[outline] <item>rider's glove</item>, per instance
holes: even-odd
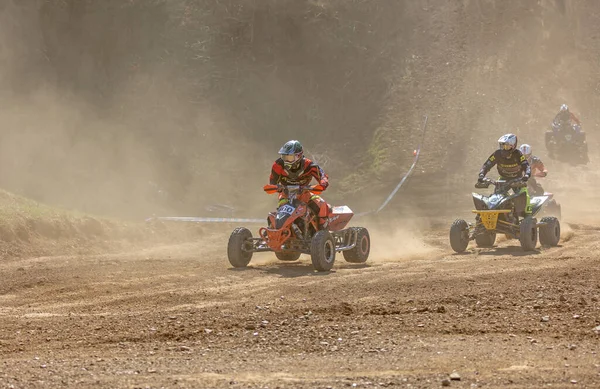
[[[522,177],[522,181],[525,182],[527,182],[529,178],[530,177],[526,175]]]

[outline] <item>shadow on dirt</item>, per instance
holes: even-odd
[[[232,268],[228,269],[231,271],[257,271],[263,273],[274,275],[278,275],[285,278],[293,278],[307,276],[321,276],[335,273],[335,269],[328,272],[317,272],[311,264],[298,261],[298,262],[275,263],[271,263],[267,265],[253,265],[246,268],[239,268],[241,269]]]
[[[311,263],[306,263],[298,261],[296,262],[271,263],[267,265],[255,265],[244,268],[229,268],[230,271],[258,271],[262,273],[273,275],[278,275],[285,278],[293,278],[307,276],[326,276],[335,273],[340,269],[362,269],[372,267],[367,264],[344,264],[327,272],[320,272],[316,271]]]
[[[475,249],[471,249],[467,252],[459,253],[452,253],[451,256],[469,256],[473,255],[490,256],[505,256],[509,255],[511,256],[518,257],[534,255],[538,255],[542,253],[541,249],[538,248],[533,251],[525,251],[519,246],[509,246],[507,247],[495,247],[484,249],[479,248]],[[558,247],[563,247],[559,245]]]
[[[525,251],[519,246],[509,246],[507,247],[495,247],[487,251],[481,251],[477,252],[477,255],[488,256],[501,256],[508,255],[518,257],[536,255],[541,254],[541,252],[538,248],[532,251]]]

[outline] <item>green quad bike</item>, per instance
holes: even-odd
[[[532,210],[532,215],[525,218],[526,194],[519,191],[513,194],[509,193],[511,189],[517,190],[528,185],[519,178],[510,180],[493,180],[485,178],[483,182],[478,182],[474,187],[479,188],[488,188],[490,184],[496,186],[493,194],[486,196],[476,193],[472,194],[476,210],[472,212],[476,214],[475,224],[468,223],[462,219],[455,220],[450,229],[450,243],[453,250],[458,253],[464,252],[471,240],[475,240],[478,247],[493,247],[498,233],[503,234],[509,239],[519,239],[521,247],[525,251],[535,250],[538,240],[538,228],[539,230],[539,240],[542,246],[556,247],[560,240],[560,222],[556,217],[550,216],[543,217],[539,222],[535,217],[547,203],[550,197],[547,195],[535,196],[530,199]]]

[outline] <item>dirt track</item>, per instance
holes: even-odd
[[[333,273],[314,274],[308,256],[295,263],[278,263],[268,254],[255,255],[248,270],[231,270],[225,255],[227,232],[219,232],[196,244],[161,247],[118,255],[11,260],[0,262],[0,293],[2,324],[0,328],[0,388],[94,387],[167,388],[181,387],[266,388],[325,387],[440,387],[455,370],[461,379],[445,382],[452,387],[600,387],[599,337],[593,329],[600,324],[600,302],[599,265],[595,255],[600,246],[600,227],[568,226],[560,247],[524,255],[514,241],[500,242],[498,249],[473,249],[466,255],[451,255],[444,230],[439,230],[411,255],[384,256],[376,252],[367,266],[348,266],[339,255]],[[374,233],[373,246],[384,243]]]
[[[0,388],[344,388],[348,387],[457,388],[600,388],[600,306],[598,193],[600,189],[599,95],[600,13],[597,1],[347,1],[230,1],[15,0],[0,2],[0,188],[36,199],[23,203],[0,193],[0,217]],[[271,254],[256,255],[247,270],[232,270],[226,258],[227,237],[234,226],[214,226],[219,230],[193,243],[181,244],[188,237],[175,231],[120,228],[122,224],[71,223],[60,215],[31,224],[40,215],[37,202],[124,220],[141,220],[151,215],[222,216],[201,214],[210,203],[234,204],[253,218],[275,205],[261,190],[276,152],[288,139],[299,139],[331,177],[327,201],[343,201],[357,211],[377,209],[411,165],[424,114],[428,115],[427,135],[416,171],[384,213],[391,225],[403,223],[399,231],[371,230],[374,251],[366,266],[348,265],[340,255],[332,273],[315,274],[307,256],[294,263],[278,263]],[[505,132],[514,132],[545,161],[550,173],[543,186],[558,195],[566,220],[581,223],[565,227],[561,247],[524,254],[514,241],[499,241],[499,247],[454,255],[446,239],[452,218],[472,208],[471,192],[480,167]],[[576,167],[546,159],[543,135],[560,106],[566,102],[580,118],[587,133],[592,164]],[[158,237],[171,245],[132,249]],[[35,257],[46,253],[74,255]],[[461,380],[448,380],[455,371]],[[423,231],[413,236],[404,229]]]

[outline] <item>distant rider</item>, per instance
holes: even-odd
[[[303,148],[300,142],[296,140],[290,140],[283,145],[279,151],[280,157],[274,162],[270,176],[270,185],[293,185],[308,186],[314,177],[325,190],[329,184],[327,175],[319,165],[307,158],[303,157]],[[308,204],[318,217],[319,225],[319,229],[323,229],[327,228],[327,218],[329,214],[329,205],[319,196],[311,192],[305,191],[299,196],[300,200]],[[286,192],[280,192],[279,199],[278,208],[288,202]]]
[[[552,123],[553,132],[566,131],[574,130],[578,134],[581,130],[581,123],[579,119],[571,112],[566,104],[562,104]]]
[[[543,195],[544,191],[543,187],[538,183],[535,177],[547,177],[548,172],[544,164],[540,158],[536,156],[532,155],[532,150],[531,146],[527,144],[523,144],[519,148],[521,152],[525,157],[530,165],[532,178],[528,181],[528,185],[531,190],[533,195]]]
[[[523,182],[527,182],[531,175],[531,168],[526,158],[517,147],[518,140],[516,135],[512,134],[506,134],[498,139],[499,147],[486,161],[480,170],[478,182],[483,183],[486,175],[495,164],[501,179],[508,180],[521,178]],[[530,216],[532,212],[530,201],[530,197],[526,187],[518,189],[513,189],[515,193],[525,193],[526,197],[526,201],[525,216]]]

